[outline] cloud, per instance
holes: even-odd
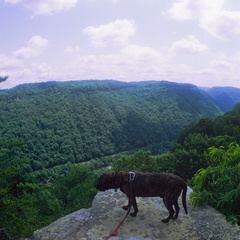
[[[212,1],[206,0],[180,0],[172,5],[172,7],[168,10],[168,14],[175,20],[197,20],[200,27],[207,31],[211,35],[222,40],[227,40],[231,39],[240,34],[240,11],[223,10],[223,8],[227,2],[226,0],[210,0]]]
[[[210,65],[214,68],[222,71],[227,71],[232,70],[237,66],[233,64],[223,60],[213,60]]]
[[[80,52],[80,47],[78,46],[69,46],[65,48],[64,53],[64,54],[68,55],[77,54]]]
[[[226,0],[210,0],[212,1],[206,0],[181,0],[179,1],[174,3],[168,12],[171,17],[177,20],[191,20],[195,19],[200,18],[204,15],[210,14],[210,16],[212,12],[215,12],[220,11],[224,4]]]
[[[194,35],[189,35],[189,36],[173,43],[170,49],[170,52],[180,54],[202,54],[206,53],[208,49],[206,45],[202,44]]]
[[[129,45],[128,45],[121,50],[120,54],[125,61],[130,63],[133,65],[138,65],[142,64],[143,65],[139,67],[143,67],[147,65],[157,65],[163,62],[164,61],[166,61],[160,52],[148,46],[140,46],[133,44]]]
[[[35,57],[39,56],[44,50],[47,46],[48,44],[48,40],[37,35],[35,36],[33,36],[28,42],[27,47],[23,47],[18,50],[17,50],[13,52],[13,56],[17,58],[22,59],[28,58]]]
[[[24,6],[26,8],[32,11],[34,15],[49,15],[55,12],[62,11],[66,11],[75,6],[78,2],[78,0],[5,0],[6,3],[16,4],[20,4]]]
[[[13,58],[10,58],[5,55],[1,54],[0,55],[0,71],[8,71],[18,68],[22,66],[22,62],[17,59]]]
[[[124,45],[128,43],[129,37],[133,36],[134,35],[136,31],[136,27],[134,21],[132,20],[123,19],[123,20],[119,19],[117,20],[109,23],[105,25],[101,25],[97,27],[91,26],[89,26],[83,30],[83,33],[88,36],[89,36],[92,44],[99,47],[105,47],[109,45]]]
[[[1,83],[0,86],[1,89],[13,87],[14,86],[22,83],[22,79],[26,80],[27,82],[31,82],[44,81],[52,79],[56,79],[57,74],[54,70],[53,68],[46,64],[42,63],[40,63],[24,64],[24,61],[15,58],[11,58],[5,55],[1,54],[0,55],[0,76],[4,76],[8,74],[9,78],[7,81]]]
[[[199,24],[202,28],[206,30],[210,34],[215,37],[224,40],[229,40],[240,34],[240,12],[230,11],[221,11],[217,12],[212,15],[204,16],[204,17],[200,19]]]
[[[142,46],[130,44],[125,46],[119,50],[119,52],[115,54],[89,55],[81,56],[76,57],[70,61],[63,70],[66,74],[62,74],[68,79],[114,79],[127,81],[134,80],[140,80],[159,79],[160,76],[162,76],[161,72],[168,59],[165,57],[158,51],[148,46]]]

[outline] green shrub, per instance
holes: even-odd
[[[204,203],[206,203],[217,209],[221,212],[226,215],[226,219],[234,223],[240,223],[240,210],[239,206],[240,198],[240,146],[232,142],[226,150],[224,147],[215,148],[217,147],[211,147],[209,150],[209,154],[211,161],[210,166],[205,169],[200,169],[195,176],[193,182],[193,191],[191,194],[191,198],[194,206],[201,205]]]

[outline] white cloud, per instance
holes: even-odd
[[[240,11],[223,10],[223,8],[227,2],[226,0],[180,0],[172,5],[171,9],[169,9],[168,13],[173,19],[178,20],[197,20],[200,27],[201,27],[205,30],[211,35],[217,38],[224,40],[228,40],[240,34]]]
[[[160,52],[150,47],[146,46],[140,46],[132,44],[133,45],[128,45],[121,50],[121,55],[126,62],[131,62],[133,65],[138,64],[143,64],[143,66],[141,67],[148,65],[153,65],[163,63],[161,62],[166,61]]]
[[[71,61],[63,70],[65,73],[65,77],[69,79],[114,79],[127,81],[134,80],[148,80],[153,78],[157,79],[161,78],[162,74],[161,74],[163,66],[165,65],[168,59],[159,52],[150,47],[146,46],[145,47],[136,45],[126,45],[116,54],[94,55],[79,56]],[[67,77],[66,72],[68,75]]]
[[[6,3],[16,4],[20,4],[24,6],[26,8],[32,11],[34,15],[48,15],[53,13],[56,12],[64,10],[68,10],[73,7],[78,3],[78,0],[5,0]]]
[[[221,11],[217,12],[212,15],[207,15],[200,19],[199,23],[202,28],[203,28],[215,37],[224,40],[228,40],[233,38],[238,35],[240,35],[240,12],[230,11]]]
[[[211,62],[211,66],[216,69],[223,71],[227,71],[232,70],[237,66],[229,62],[222,60],[214,60],[212,61]]]
[[[36,79],[51,79],[56,77],[57,75],[53,69],[53,68],[44,63],[37,64],[35,63],[30,66],[32,68],[30,68],[32,72],[31,77],[34,76],[33,79],[33,80]]]
[[[201,43],[194,35],[189,35],[189,36],[173,43],[170,49],[170,52],[180,54],[202,54],[206,53],[208,49],[206,45]]]
[[[22,79],[23,79],[28,82],[36,82],[40,80],[46,81],[44,80],[48,79],[47,80],[55,79],[57,75],[53,68],[43,63],[39,63],[25,64],[23,63],[25,62],[15,58],[9,58],[8,56],[0,54],[0,76],[3,76],[7,75],[9,76],[8,80],[0,84],[0,88],[8,88],[22,83]]]
[[[22,66],[22,62],[17,59],[13,58],[10,58],[5,55],[0,54],[0,71],[8,71],[18,68]]]
[[[80,47],[78,46],[69,46],[65,48],[64,53],[67,55],[78,54],[80,51]]]
[[[100,25],[99,27],[89,26],[83,30],[83,33],[88,36],[89,36],[92,44],[99,47],[104,47],[110,45],[124,45],[128,43],[129,37],[133,36],[134,35],[136,31],[136,27],[134,21],[132,20],[123,19],[123,20],[119,19],[115,21],[104,25]]]
[[[28,42],[27,47],[23,47],[13,52],[13,56],[20,59],[28,58],[32,57],[36,57],[40,55],[44,50],[46,48],[48,44],[48,40],[37,35],[38,36],[33,36]]]
[[[226,0],[210,0],[212,1],[206,0],[181,0],[179,1],[174,3],[171,8],[168,12],[172,18],[176,19],[177,20],[190,20],[198,18],[209,14],[211,15],[212,12],[216,12],[220,10],[223,6]]]

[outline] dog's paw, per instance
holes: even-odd
[[[132,217],[136,217],[137,213],[133,212],[134,213],[130,213],[131,218]]]
[[[168,223],[169,221],[168,217],[167,219],[160,220],[164,223]]]
[[[128,205],[124,205],[123,207],[122,205],[122,209],[127,210],[129,209],[129,206]]]

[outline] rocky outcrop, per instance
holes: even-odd
[[[188,191],[188,216],[184,212],[179,198],[179,204],[181,208],[178,220],[172,220],[166,224],[160,221],[168,215],[167,211],[163,203],[161,198],[137,198],[139,210],[137,217],[133,218],[128,216],[123,225],[119,230],[118,235],[109,239],[112,240],[190,240],[240,240],[240,227],[226,222],[223,214],[208,206],[197,208],[193,208],[189,200],[190,188]],[[103,239],[110,234],[124,217],[126,213],[120,206],[126,204],[127,200],[126,196],[119,191],[109,190],[104,192],[100,192],[96,195],[94,200],[90,209],[82,209],[66,216],[54,222],[50,225],[42,229],[36,231],[31,240],[95,240]]]

